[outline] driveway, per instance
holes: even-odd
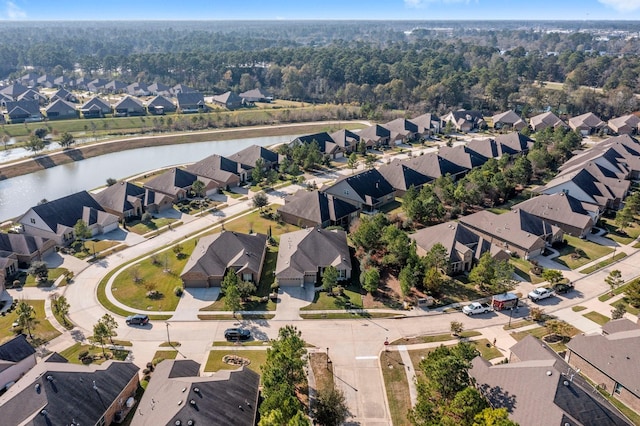
[[[278,294],[278,299],[274,321],[294,321],[301,320],[299,313],[301,308],[312,303],[315,295],[314,284],[305,284],[305,287],[280,287]]]

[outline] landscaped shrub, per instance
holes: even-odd
[[[184,291],[182,287],[178,286],[177,285],[174,289],[174,293],[177,297],[181,297],[182,296]]]
[[[158,299],[162,297],[162,293],[156,290],[151,290],[146,293],[146,297],[152,299]]]
[[[80,352],[78,355],[78,359],[82,359],[88,356],[89,353],[90,352],[85,350],[85,351]]]

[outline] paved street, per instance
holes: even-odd
[[[485,314],[475,317],[467,317],[458,312],[444,313],[442,309],[433,311],[417,309],[407,312],[404,319],[369,319],[361,317],[347,320],[301,320],[298,310],[313,300],[313,288],[281,290],[274,319],[250,321],[197,321],[198,310],[217,298],[216,290],[188,291],[179,304],[174,316],[168,321],[153,321],[146,327],[127,327],[122,317],[115,316],[119,322],[118,339],[133,341],[132,361],[143,368],[161,344],[169,339],[181,342],[180,355],[204,363],[212,342],[223,340],[223,330],[235,324],[252,329],[253,337],[259,340],[275,338],[280,327],[291,323],[300,329],[305,340],[315,347],[312,351],[328,352],[333,364],[336,382],[347,398],[352,415],[352,424],[367,425],[389,425],[390,420],[378,357],[384,349],[384,342],[417,335],[449,333],[451,321],[461,321],[466,330],[478,330],[490,341],[496,340],[496,345],[506,358],[515,341],[502,327],[510,321],[516,321],[528,315],[528,307],[522,307],[518,312]],[[48,260],[55,265],[61,264],[75,272],[74,282],[68,286],[55,289],[27,288],[9,291],[12,297],[42,299],[53,291],[65,294],[71,306],[70,318],[78,326],[71,332],[66,331],[47,345],[47,349],[59,351],[91,334],[93,325],[107,311],[98,303],[96,292],[98,282],[111,271],[129,260],[148,255],[219,225],[220,220],[252,211],[251,193],[248,200],[241,201],[228,198],[229,206],[222,211],[207,213],[200,217],[183,217],[183,224],[153,238],[125,237],[131,244],[128,248],[92,264],[67,256],[57,254]],[[623,251],[629,256],[588,276],[576,271],[564,271],[566,277],[575,282],[576,292],[544,300],[539,304],[546,312],[566,321],[587,333],[598,331],[600,326],[570,308],[577,305],[586,306],[585,312],[596,311],[609,316],[612,306],[598,301],[596,297],[609,289],[603,280],[612,269],[620,269],[625,281],[640,275],[640,253],[630,245],[616,247],[618,253]],[[350,174],[352,170],[345,169],[311,177],[319,186],[344,174]],[[282,197],[303,188],[294,184],[269,194],[270,201],[282,203]],[[522,281],[516,291],[526,295],[534,286]],[[106,294],[111,302],[130,311],[136,311],[119,304],[111,295],[109,283]],[[546,267],[557,265],[552,259],[541,258],[541,263]],[[408,374],[411,378],[416,366],[409,366]],[[388,347],[393,350],[414,348]]]

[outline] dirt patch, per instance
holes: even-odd
[[[386,271],[382,271],[381,276],[381,283],[375,295],[368,294],[363,297],[364,309],[381,308],[387,308],[398,309],[402,308],[402,303],[404,299],[401,294],[400,285],[397,276]]]

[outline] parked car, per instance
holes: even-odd
[[[476,314],[480,314],[493,311],[493,309],[489,303],[483,303],[474,302],[462,308],[462,312],[469,316]]]
[[[143,314],[137,314],[129,316],[126,319],[126,324],[129,325],[145,325],[149,322],[149,318],[147,315]]]
[[[247,340],[252,336],[249,330],[238,328],[230,328],[224,331],[224,336],[227,341],[234,341]]]
[[[554,289],[541,287],[535,289],[528,294],[528,298],[532,301],[537,302],[543,299],[551,297],[555,295]]]
[[[573,283],[558,283],[553,286],[553,289],[556,294],[562,294],[567,293],[573,291],[574,288]]]

